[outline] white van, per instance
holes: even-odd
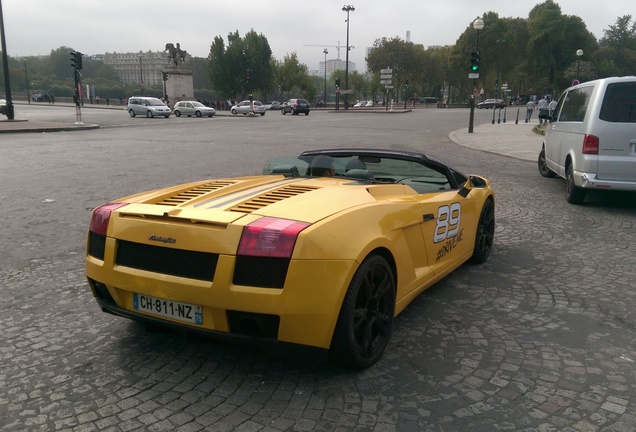
[[[636,76],[607,78],[582,83],[567,89],[561,96],[549,124],[538,160],[539,173],[545,177],[561,177],[566,179],[566,198],[568,202],[575,204],[583,203],[587,189],[619,190],[636,191]]]
[[[152,97],[144,97],[136,96],[128,98],[127,110],[131,117],[135,117],[137,115],[144,115],[149,118],[157,116],[162,116],[168,119],[172,113],[171,109],[163,103],[160,99]]]

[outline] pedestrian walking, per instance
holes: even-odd
[[[547,99],[546,101],[545,97],[539,100],[537,108],[538,108],[538,112],[539,124],[547,124],[549,115],[548,104]]]
[[[552,117],[554,113],[558,103],[557,103],[556,99],[552,99],[548,105],[549,116]]]
[[[531,100],[530,99],[526,105],[526,107],[527,109],[525,122],[528,123],[531,119],[534,109],[534,102]]]

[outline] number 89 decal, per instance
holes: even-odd
[[[461,206],[457,201],[449,206],[442,206],[438,208],[437,221],[434,234],[434,243],[442,242],[457,235],[459,231],[461,215]]]

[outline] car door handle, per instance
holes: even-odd
[[[426,221],[434,220],[435,218],[434,214],[426,214],[423,216],[423,220]]]

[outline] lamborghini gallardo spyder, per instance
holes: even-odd
[[[484,263],[493,249],[495,227],[494,194],[488,180],[477,175],[464,175],[436,159],[419,153],[372,149],[332,149],[305,152],[297,156],[268,160],[261,175],[206,180],[133,195],[109,202],[93,210],[88,236],[85,265],[89,285],[102,311],[151,324],[172,326],[236,340],[260,347],[293,348],[355,368],[367,368],[380,359],[390,339],[394,318],[420,293],[466,262]]]

